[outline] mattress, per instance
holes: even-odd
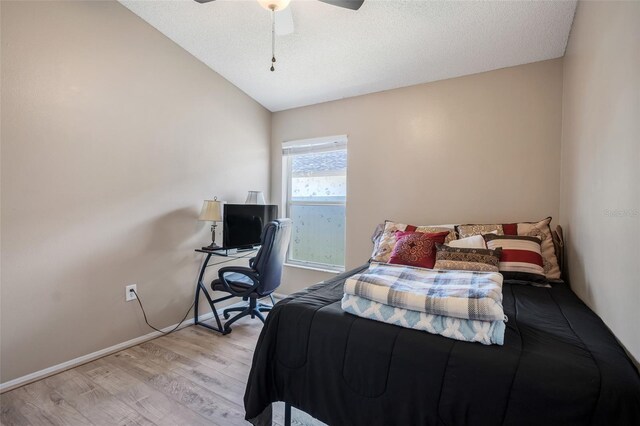
[[[344,312],[340,306],[345,278],[364,270],[365,266],[317,284],[278,303],[268,317],[257,344],[244,398],[247,419],[254,424],[271,424],[271,402],[284,401],[331,425],[587,425],[640,424],[640,377],[628,357],[599,317],[580,301],[566,284],[556,284],[551,288],[541,288],[505,282],[503,286],[503,307],[508,319],[503,346],[467,342],[358,317]]]

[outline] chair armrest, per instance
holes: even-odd
[[[227,292],[234,295],[238,297],[243,297],[247,296],[253,292],[258,287],[260,283],[257,275],[253,269],[247,267],[233,266],[227,266],[219,269],[218,274],[219,279],[222,284]],[[229,283],[225,277],[225,275],[230,273],[237,273],[246,276],[252,280],[253,284],[252,286],[241,292],[232,289]]]

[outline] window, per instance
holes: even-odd
[[[286,189],[286,208],[287,216],[292,219],[293,225],[290,245],[287,257],[288,264],[340,271],[344,270],[345,262],[345,221],[347,184],[346,180],[347,168],[347,136],[342,136],[287,142],[283,144],[283,161]]]

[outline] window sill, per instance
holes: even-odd
[[[289,263],[285,262],[283,266],[295,268],[315,271],[320,272],[330,273],[337,274],[344,272],[344,270],[340,270],[330,269],[318,267],[309,266],[298,264]]]

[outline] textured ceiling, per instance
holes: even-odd
[[[271,111],[275,111],[475,73],[563,56],[576,5],[576,1],[488,1],[484,2],[367,0],[359,11],[347,10],[312,0],[293,0],[290,5],[295,30],[292,34],[278,36],[276,40],[276,72],[269,72],[271,53],[270,14],[254,0],[218,0],[203,5],[191,0],[152,1],[120,0],[124,5]]]

